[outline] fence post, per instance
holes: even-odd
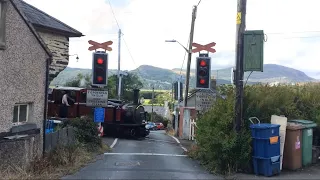
[[[195,122],[194,119],[192,119],[192,124],[191,122],[192,126],[192,131],[191,129],[192,133],[191,140],[194,140],[194,133],[195,135],[194,128],[195,130],[194,125]]]
[[[190,117],[189,122],[189,136],[188,140],[191,140],[192,132],[192,120]]]

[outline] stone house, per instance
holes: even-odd
[[[81,37],[82,34],[65,24],[21,0],[0,0],[0,100],[0,152],[1,166],[6,165],[14,165],[25,166],[36,156],[41,156],[43,149],[44,133],[45,121],[47,113],[47,94],[49,82],[68,65],[68,59],[69,37]]]

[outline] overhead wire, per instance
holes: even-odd
[[[142,75],[142,74],[139,69],[135,63],[134,59],[130,50],[126,42],[124,37],[122,35],[122,38],[124,42],[126,48],[128,52],[130,57],[134,64],[137,68],[136,69],[138,72],[138,74]],[[111,3],[110,0],[108,0],[109,5],[114,18],[119,29],[121,29],[121,28],[115,14]]]
[[[183,61],[180,69],[180,73],[179,74],[181,78],[182,76],[182,71],[186,57],[187,53],[187,51],[185,51]],[[187,45],[188,47],[190,40],[189,38]]]
[[[199,4],[200,4],[202,0],[199,0],[198,4],[196,5],[199,6]]]
[[[110,0],[108,0],[109,5],[114,18],[119,29],[121,29],[117,19],[116,17],[111,3]]]
[[[283,34],[291,34],[306,33],[320,33],[320,31],[299,31],[301,32],[297,31],[299,32],[272,32],[267,34],[275,34],[273,35],[280,34],[280,35]]]
[[[137,68],[136,70],[137,70],[140,75],[142,75],[142,74],[139,69],[139,67],[137,67],[137,66],[134,59],[132,54],[129,48],[125,39],[124,38],[123,36],[122,38],[129,54],[134,64]]]
[[[180,69],[179,76],[180,74],[180,79],[182,76],[182,71],[184,64],[186,58],[187,52],[185,52],[183,60],[182,65]],[[191,33],[188,38],[188,41],[187,46],[189,46],[190,40]],[[203,0],[199,0],[198,4],[195,6],[199,6],[202,1]]]
[[[320,36],[320,31],[303,31],[299,32],[277,32],[265,33],[265,36],[268,37],[269,35],[274,37],[276,36],[282,39],[298,39],[302,38],[300,39],[309,38],[319,38]],[[297,34],[310,34],[310,35],[304,36],[288,36],[290,34],[290,35]],[[311,35],[311,34],[312,33],[319,33],[317,34]],[[284,35],[288,37],[280,37],[283,35]]]

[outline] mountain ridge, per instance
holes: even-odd
[[[264,83],[280,82],[285,83],[289,83],[317,81],[316,79],[310,77],[303,72],[299,70],[292,68],[280,65],[274,64],[264,64],[264,72],[252,72],[248,80],[247,84]],[[170,69],[161,68],[149,65],[142,65],[137,68],[128,72],[136,73],[140,78],[144,84],[144,88],[149,89],[150,90],[154,83],[156,89],[171,89],[173,81],[180,77],[180,68],[176,68]],[[74,68],[68,67],[63,71],[52,81],[51,85],[64,85],[67,81],[72,79],[76,77],[78,73],[86,74],[90,74],[92,70],[90,69]],[[231,84],[231,67],[217,70],[211,70],[211,75],[217,80],[217,84]],[[194,78],[195,69],[190,69],[190,85],[193,89],[195,82],[195,76]],[[109,76],[117,73],[117,69],[109,69]],[[184,69],[181,73],[182,81],[183,83],[185,80],[185,73]],[[245,72],[244,79],[246,80],[250,73],[251,72]]]

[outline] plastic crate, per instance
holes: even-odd
[[[257,175],[262,175],[268,177],[275,175],[280,174],[280,155],[269,158],[257,157],[253,157],[253,159],[254,173]]]
[[[52,120],[47,120],[46,125],[45,133],[48,134],[48,133],[52,133],[54,130],[54,121]]]
[[[271,124],[264,123],[260,124],[252,124],[250,125],[252,137],[257,138],[267,138],[275,136],[279,136],[280,129],[280,125],[276,124]]]
[[[273,136],[275,137],[265,138],[252,138],[253,152],[253,156],[258,157],[269,158],[271,157],[280,155],[280,136]]]

